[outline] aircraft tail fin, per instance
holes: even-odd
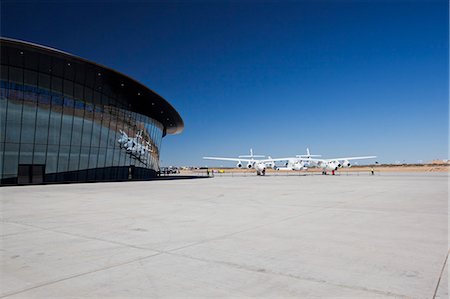
[[[250,148],[250,155],[240,155],[239,158],[262,158],[266,156],[263,155],[255,155],[253,154],[253,150],[254,149]]]
[[[306,148],[306,155],[296,155],[297,158],[308,158],[317,157],[321,157],[321,155],[312,155],[310,152],[309,148]]]

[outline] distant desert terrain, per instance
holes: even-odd
[[[450,165],[442,164],[431,164],[417,165],[419,164],[411,165],[406,164],[404,165],[373,165],[357,166],[353,166],[349,168],[340,168],[337,172],[370,172],[371,168],[373,168],[375,172],[450,172]],[[255,172],[251,169],[225,168],[215,167],[211,167],[214,171],[235,172]],[[321,172],[321,169],[314,167],[306,170],[302,170],[302,172]],[[275,170],[268,169],[267,172],[279,172]],[[294,171],[282,171],[285,172],[296,172]]]
[[[448,172],[450,169],[450,165],[378,165],[374,166],[353,166],[349,168],[341,168],[337,171],[346,172],[357,172],[370,171],[373,167],[374,171],[385,172]],[[307,171],[317,171],[321,172],[321,170],[317,168],[312,168]]]

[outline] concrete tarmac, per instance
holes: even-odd
[[[334,298],[448,298],[448,267],[445,262],[448,252],[448,174],[404,174],[393,175],[329,176],[313,175],[309,176],[221,177],[206,179],[30,186],[0,188],[1,216],[1,249],[0,298],[206,298],[228,297],[309,298],[313,297]]]

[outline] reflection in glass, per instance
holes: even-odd
[[[159,151],[163,130],[162,124],[147,116],[113,106],[115,101],[91,89],[57,77],[17,68],[9,67],[9,73],[2,70],[2,79],[0,83],[0,136],[1,152],[0,159],[1,179],[17,177],[18,164],[34,164],[45,165],[45,174],[59,180],[80,180],[92,178],[99,180],[106,179],[127,178],[130,165],[144,169],[159,170]],[[130,139],[126,146],[122,146],[119,140],[123,135]],[[118,166],[126,167],[125,169],[113,168]],[[66,175],[62,173],[73,173],[77,174]]]

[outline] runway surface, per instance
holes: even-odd
[[[13,298],[192,298],[243,297],[298,298],[321,297],[372,298],[406,297],[411,298],[448,298],[448,268],[445,263],[448,252],[448,174],[404,173],[392,175],[324,176],[319,175],[301,176],[231,177],[227,176],[205,179],[33,186],[0,188],[2,248],[1,285],[0,297]]]

